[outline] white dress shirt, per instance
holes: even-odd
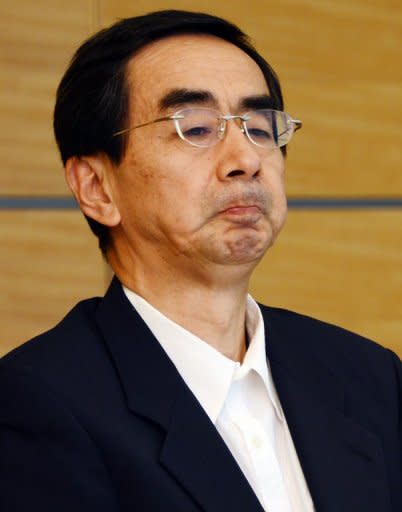
[[[246,323],[249,345],[242,364],[228,358],[199,338],[165,316],[137,294],[123,287],[126,296],[150,329],[220,434],[255,493],[264,509],[269,512],[314,512],[313,504],[274,385],[265,350],[265,338],[263,317],[257,303],[249,296],[247,300]]]

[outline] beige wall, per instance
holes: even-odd
[[[276,69],[282,81],[287,111],[303,120],[304,126],[291,145],[288,158],[287,185],[290,197],[324,197],[333,198],[402,197],[402,69],[400,65],[402,42],[402,4],[395,0],[311,0],[191,2],[92,0],[38,0],[0,0],[0,160],[0,196],[68,196],[51,131],[51,116],[55,88],[68,61],[78,44],[93,31],[122,17],[168,7],[205,10],[232,19],[251,35],[257,47]],[[350,328],[376,340],[402,354],[402,207],[391,210],[291,210],[287,226],[276,247],[267,255],[253,278],[252,290],[264,302],[297,310]],[[80,298],[102,293],[105,285],[105,270],[93,239],[78,211],[5,211],[0,211],[0,354],[56,322]]]

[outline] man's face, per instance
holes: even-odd
[[[123,161],[113,172],[113,186],[115,199],[121,216],[121,224],[117,227],[121,250],[119,257],[154,262],[156,257],[172,264],[203,269],[218,265],[244,265],[253,267],[273,242],[284,222],[286,214],[286,201],[284,187],[284,157],[279,149],[267,150],[251,144],[234,120],[227,122],[225,138],[212,147],[202,148],[191,146],[177,136],[173,121],[168,120],[129,131],[129,142]],[[237,47],[216,37],[205,35],[180,35],[163,39],[146,46],[129,63],[127,80],[130,88],[130,126],[139,125],[170,114],[182,108],[197,107],[209,107],[219,110],[223,114],[241,114],[248,110],[243,104],[269,101],[269,92],[263,75],[257,64]],[[112,237],[117,235],[112,229]]]

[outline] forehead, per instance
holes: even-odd
[[[239,48],[232,44],[215,36],[183,34],[169,37],[154,42],[141,49],[129,62],[127,70],[127,77],[130,90],[131,106],[135,111],[141,109],[141,105],[146,105],[147,109],[157,111],[160,98],[170,90],[181,88],[210,91],[224,107],[237,104],[240,98],[244,97],[269,93],[263,73],[255,61]]]

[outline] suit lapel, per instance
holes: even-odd
[[[166,431],[165,442],[160,454],[160,462],[189,493],[204,510],[222,512],[222,510],[263,512],[259,502],[231,454],[214,426],[184,382],[169,358],[125,296],[118,281],[114,279],[107,293],[98,308],[96,318],[115,366],[125,393],[129,410],[157,424]]]
[[[225,510],[259,512],[263,511],[255,495],[231,454],[207,416],[201,408],[198,403],[194,404],[194,398],[187,387],[183,387],[178,397],[172,416],[172,421],[161,456],[161,462],[180,482],[184,483],[186,487],[199,503],[203,510],[221,512]]]
[[[344,415],[345,390],[343,385],[314,353],[306,353],[305,347],[311,345],[303,342],[301,330],[289,329],[289,318],[283,319],[276,310],[265,309],[265,323],[267,334],[267,353],[276,387],[315,506],[317,511],[369,512],[386,511],[391,510],[387,488],[381,443],[375,435],[362,427],[350,417]]]

